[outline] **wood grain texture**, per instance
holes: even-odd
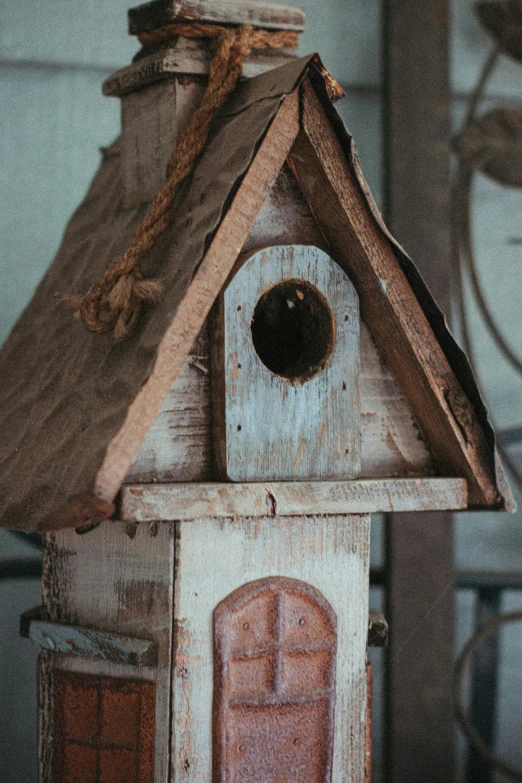
[[[287,164],[285,164],[274,182],[268,190],[263,204],[253,224],[249,235],[243,247],[243,252],[273,245],[298,244],[310,244],[327,251],[327,244],[294,177]]]
[[[223,463],[217,466],[218,474],[233,481],[281,480],[321,478],[351,478],[360,472],[359,363],[359,314],[357,294],[347,276],[324,252],[311,246],[293,245],[271,247],[253,254],[233,277],[220,297],[218,308],[222,324],[212,345],[212,385],[221,384],[225,387],[217,397],[213,410],[214,436],[221,444]],[[286,311],[297,310],[307,302],[305,283],[314,287],[324,298],[333,320],[333,333],[325,349],[333,352],[314,376],[303,382],[289,380],[269,370],[256,350],[251,329],[256,305],[265,293],[283,280],[306,281],[285,291],[283,305]],[[279,305],[266,305],[269,309],[260,339],[270,331],[271,325],[279,316]],[[277,325],[277,359],[283,353],[287,335],[280,333]],[[317,310],[319,303],[314,300],[307,306]],[[312,323],[310,328],[315,331],[325,327]],[[290,360],[294,360],[295,346]]]
[[[209,519],[177,524],[178,565],[175,594],[176,649],[173,688],[174,724],[173,764],[179,772],[174,781],[188,780],[192,783],[208,783],[212,776],[212,731],[213,647],[211,629],[212,615],[217,604],[236,589],[251,581],[269,576],[284,576],[305,581],[321,592],[337,614],[338,624],[337,679],[333,778],[337,783],[362,783],[364,775],[365,722],[366,714],[366,678],[365,661],[368,614],[368,552],[369,516],[333,518],[331,527],[326,527],[320,517],[281,519],[276,518],[224,521]]]
[[[161,408],[148,431],[125,479],[126,483],[172,482],[181,481],[202,481],[211,479],[211,448],[209,350],[208,330],[205,326],[195,343],[165,399]]]
[[[216,295],[224,283],[250,230],[252,224],[264,200],[267,190],[281,168],[299,129],[298,106],[298,93],[294,92],[283,100],[282,104],[239,187],[227,213],[223,219],[193,279],[189,289],[179,306],[158,348],[154,368],[128,411],[124,425],[108,446],[105,457],[96,477],[96,494],[103,498],[116,495],[141,444],[207,317]]]
[[[361,362],[360,395],[361,403],[361,477],[428,476],[436,474],[437,467],[409,404],[402,392],[399,384],[381,355],[365,323],[362,321],[360,350]]]
[[[246,24],[267,29],[283,29],[300,31],[304,30],[304,9],[299,6],[279,3],[251,2],[244,0],[153,0],[132,8],[128,11],[129,33],[134,35],[160,27],[173,21],[212,22],[219,24]]]
[[[51,622],[74,625],[151,640],[156,644],[158,652],[157,666],[134,666],[91,658],[52,654],[50,667],[107,677],[143,678],[157,684],[156,725],[156,783],[164,783],[169,767],[169,751],[165,739],[169,734],[169,726],[173,599],[174,579],[174,531],[172,525],[139,527],[107,522],[83,538],[70,530],[45,536],[43,590],[43,605]],[[41,716],[41,725],[45,727],[51,718],[45,714]]]
[[[359,293],[363,317],[390,368],[399,381],[428,442],[442,473],[462,475],[468,478],[471,503],[475,505],[499,503],[490,448],[472,407],[462,391],[398,263],[391,244],[377,225],[353,172],[344,161],[344,153],[311,85],[307,83],[303,89],[302,131],[290,155],[290,164],[320,226],[329,239],[334,258],[346,268]]]
[[[397,479],[359,479],[344,481],[240,483],[179,483],[124,486],[122,489],[119,512],[122,519],[131,522],[146,522],[156,520],[192,520],[201,517],[225,518],[243,516],[255,517],[274,516],[293,516],[315,514],[327,515],[383,512],[458,509],[467,509],[467,488],[465,479],[443,478],[401,478]]]
[[[156,661],[156,651],[154,642],[147,640],[90,628],[49,622],[44,619],[39,618],[30,620],[26,636],[43,649],[48,649],[58,653],[102,659],[117,663],[124,663],[134,666],[141,666],[154,665]]]
[[[169,155],[167,149],[172,151],[175,147],[177,136],[176,110],[177,80],[173,79],[137,92],[124,96],[121,103],[121,145],[122,177],[124,193],[124,205],[126,209],[138,207],[143,202],[151,201],[158,192],[166,177],[166,167]]]
[[[207,42],[195,39],[180,38],[173,44],[140,58],[134,63],[112,73],[103,83],[103,95],[114,97],[121,97],[159,82],[163,83],[179,74],[181,76],[204,77],[208,76],[212,52]],[[282,65],[296,57],[294,49],[271,49],[269,50],[254,50],[244,62],[242,68],[242,78],[252,78]]]

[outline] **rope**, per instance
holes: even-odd
[[[457,719],[468,740],[485,759],[493,766],[497,768],[516,781],[522,782],[522,769],[515,766],[503,760],[488,747],[479,734],[469,718],[464,707],[462,695],[464,675],[467,666],[470,662],[474,654],[486,639],[490,635],[505,624],[511,622],[522,621],[522,611],[515,611],[498,615],[482,625],[462,650],[455,667],[454,706]]]
[[[158,303],[163,293],[163,282],[158,279],[144,279],[139,263],[142,258],[154,245],[168,224],[172,205],[180,185],[191,171],[206,142],[211,122],[239,81],[244,59],[250,55],[252,48],[271,48],[296,47],[298,36],[295,32],[258,30],[246,25],[231,28],[213,25],[174,23],[149,33],[139,35],[140,42],[147,47],[155,47],[176,35],[192,38],[208,38],[214,43],[214,54],[210,64],[208,83],[200,105],[193,115],[188,126],[180,136],[176,147],[168,163],[166,181],[151,204],[147,213],[134,232],[129,246],[102,274],[86,295],[64,296],[65,305],[76,311],[76,315],[90,331],[97,333],[112,332],[115,340],[120,341],[131,332],[140,313],[143,302]]]

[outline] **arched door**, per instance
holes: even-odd
[[[269,577],[242,586],[219,604],[214,613],[215,665],[214,694],[214,746],[213,751],[214,783],[328,783],[331,778],[334,728],[335,672],[337,638],[335,611],[319,592],[307,583],[283,577]]]

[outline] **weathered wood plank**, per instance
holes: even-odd
[[[205,325],[165,399],[144,440],[126,478],[126,483],[138,483],[188,481],[202,481],[211,479],[211,434],[208,330]]]
[[[212,306],[216,292],[225,282],[248,235],[253,222],[262,205],[268,188],[275,179],[283,164],[299,129],[299,94],[295,91],[285,98],[254,158],[192,281],[189,291],[179,306],[173,319],[158,348],[156,361],[153,371],[130,407],[124,424],[110,444],[96,478],[96,493],[101,497],[112,497],[116,495],[141,444],[199,333]]]
[[[153,666],[156,661],[156,644],[150,640],[138,638],[76,626],[49,622],[40,618],[28,619],[28,624],[26,636],[43,649],[47,649],[59,653],[92,658],[97,658],[117,663],[123,663],[135,666]]]
[[[130,9],[128,13],[129,25],[129,34],[134,35],[160,27],[175,21],[202,22],[211,22],[219,24],[245,24],[268,29],[282,29],[304,31],[305,13],[302,7],[294,5],[275,3],[237,1],[239,0],[151,0],[151,2],[145,3]]]
[[[269,189],[264,202],[253,224],[252,228],[243,248],[243,252],[273,245],[296,244],[310,244],[328,252],[327,245],[294,177],[286,163],[275,181]]]
[[[303,87],[303,129],[289,157],[290,164],[318,222],[330,239],[333,257],[347,270],[359,293],[363,317],[410,404],[432,450],[441,472],[461,474],[468,477],[470,496],[474,505],[495,504],[499,502],[490,450],[473,410],[452,371],[404,274],[398,264],[391,244],[383,232],[379,230],[352,170],[344,162],[344,152],[311,85],[306,83]]]
[[[191,520],[206,516],[220,518],[243,516],[255,517],[274,516],[280,517],[316,514],[329,515],[402,511],[456,509],[467,509],[467,493],[466,480],[450,478],[403,478],[399,479],[359,479],[348,481],[240,483],[179,483],[124,486],[121,491],[120,514],[122,520],[130,522],[146,522],[156,520]]]
[[[180,38],[176,44],[152,53],[141,58],[134,63],[112,73],[103,83],[103,92],[104,96],[120,97],[160,81],[164,82],[175,75],[203,77],[208,75],[213,52],[204,41]],[[244,62],[242,68],[242,78],[252,78],[281,65],[296,56],[293,49],[274,49],[272,50],[255,50]]]
[[[166,178],[166,168],[169,157],[175,147],[178,135],[176,111],[177,79],[172,79],[129,94],[122,98],[121,107],[122,128],[121,133],[121,173],[124,191],[124,206],[128,209],[138,207],[141,203],[153,200]]]
[[[365,662],[368,619],[368,552],[369,516],[333,518],[331,527],[325,526],[322,518],[264,519],[239,519],[232,521],[209,519],[177,524],[178,563],[175,594],[176,642],[173,688],[174,725],[173,744],[173,765],[179,772],[174,781],[183,780],[188,770],[191,783],[208,783],[212,778],[212,699],[214,672],[213,661],[212,615],[218,603],[246,583],[269,576],[283,576],[304,581],[318,589],[337,614],[338,628],[334,754],[332,779],[338,783],[362,783],[364,777],[366,714],[366,681]]]
[[[308,245],[270,246],[252,255],[240,268],[219,298],[217,318],[223,320],[213,339],[212,384],[224,386],[213,405],[214,439],[221,444],[223,462],[218,467],[218,476],[236,481],[281,480],[324,478],[352,478],[360,473],[359,367],[359,314],[357,294],[348,277],[323,251]]]

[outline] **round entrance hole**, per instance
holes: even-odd
[[[275,285],[262,295],[255,307],[251,325],[252,338],[254,347],[263,364],[273,373],[292,383],[305,383],[321,371],[331,355],[335,340],[335,326],[332,314],[326,298],[312,285],[304,281],[296,279],[289,279]]]

